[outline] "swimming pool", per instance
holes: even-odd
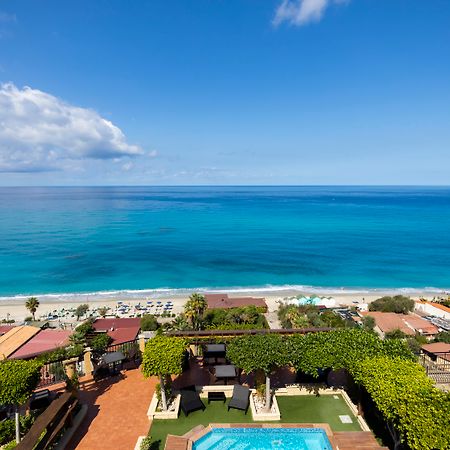
[[[267,428],[263,429],[241,428],[215,428],[193,444],[193,450],[276,450],[280,449],[285,450],[332,450],[332,447],[324,430],[315,428]]]

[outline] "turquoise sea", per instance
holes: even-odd
[[[0,296],[23,294],[68,293],[165,288],[300,286],[340,288],[450,288],[450,187],[331,187],[144,187],[0,188]]]

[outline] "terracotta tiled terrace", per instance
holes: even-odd
[[[88,412],[77,433],[67,450],[74,450],[133,449],[139,435],[147,435],[150,424],[146,413],[152,397],[156,383],[156,378],[144,379],[140,369],[125,370],[119,375],[100,381],[84,381],[79,394],[81,402],[88,405]]]

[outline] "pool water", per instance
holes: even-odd
[[[194,443],[193,450],[276,450],[280,449],[287,450],[332,450],[332,447],[324,430],[313,428],[271,428],[263,429],[241,428],[214,428],[213,430]]]

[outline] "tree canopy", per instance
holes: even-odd
[[[87,313],[89,309],[89,305],[87,304],[82,304],[78,306],[75,311],[75,315],[77,318],[78,321],[79,319],[79,318],[83,316]]]
[[[336,370],[345,368],[351,372],[354,366],[367,357],[379,355],[385,355],[412,360],[414,356],[409,349],[407,344],[400,340],[383,341],[376,334],[360,329],[343,329],[326,332],[310,333],[303,335],[293,335],[288,337],[286,343],[291,364],[295,368],[313,376],[318,376],[318,369],[331,369]]]
[[[99,333],[93,337],[90,342],[90,346],[95,352],[99,353],[103,353],[110,344],[112,342],[112,338],[106,333]]]
[[[157,330],[158,326],[158,324],[157,320],[153,315],[149,314],[146,314],[141,317],[140,323],[140,327],[142,331],[153,331]]]
[[[186,318],[192,325],[193,329],[197,330],[201,330],[203,320],[203,316],[206,310],[208,305],[204,296],[197,293],[193,293],[189,298],[184,307],[184,314]]]
[[[296,329],[310,327],[325,327],[342,328],[352,326],[349,322],[343,319],[332,311],[326,310],[322,311],[318,306],[310,304],[302,305],[299,306],[286,304],[288,305],[281,305],[278,309],[278,318],[283,328],[289,329],[293,328]]]
[[[41,363],[36,360],[5,360],[0,363],[0,404],[7,405],[20,405],[25,403],[39,382]]]
[[[247,373],[262,370],[267,376],[276,367],[282,367],[288,363],[288,358],[285,343],[282,337],[276,334],[268,334],[266,335],[251,335],[238,337],[230,341],[227,346],[227,358],[231,360],[236,366],[242,369]]]
[[[174,375],[181,374],[187,346],[187,341],[181,338],[159,335],[149,340],[146,345],[143,355],[142,370],[145,377],[167,375]]]
[[[35,297],[32,297],[28,298],[25,304],[25,307],[29,310],[32,315],[33,320],[35,320],[35,314],[40,304],[38,299]]]
[[[378,299],[369,304],[369,310],[372,311],[391,312],[404,314],[408,314],[408,312],[413,311],[415,303],[411,298],[401,295],[394,296],[385,296]]]

